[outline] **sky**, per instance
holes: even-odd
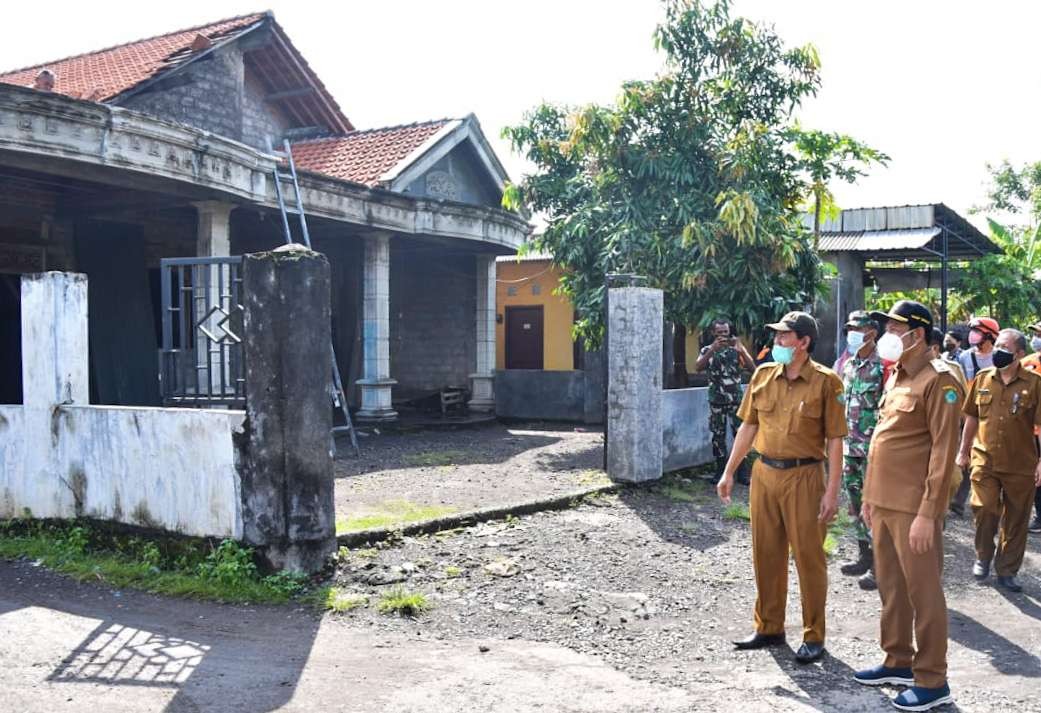
[[[173,3],[50,1],[43,12],[28,2],[5,8],[4,42],[0,43],[0,69],[13,69],[258,10],[270,9],[358,129],[475,113],[512,179],[531,169],[500,137],[501,128],[521,122],[525,112],[543,101],[577,104],[612,102],[622,81],[652,77],[662,65],[650,38],[663,13],[659,0],[527,0],[511,3],[488,0],[346,0],[336,3],[307,0],[183,0]],[[889,154],[893,161],[853,186],[833,186],[840,207],[943,202],[964,215],[984,200],[987,162],[1041,160],[1041,135],[1036,121],[1041,74],[1033,31],[1041,24],[1041,3],[1025,0],[994,0],[990,2],[915,0],[734,0],[734,13],[773,25],[788,45],[815,44],[822,58],[822,90],[799,110],[799,120],[807,127],[846,133]]]

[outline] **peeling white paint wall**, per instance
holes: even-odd
[[[0,406],[0,518],[21,516],[27,507],[34,518],[70,518],[82,516],[168,530],[190,535],[240,538],[242,531],[240,480],[236,467],[232,432],[245,419],[243,411],[230,411],[71,405],[57,407],[47,419],[34,418],[22,406]]]
[[[243,425],[244,411],[98,406],[87,405],[87,281],[84,275],[52,272],[22,277],[23,406],[0,406],[0,519],[28,515],[38,518],[90,517],[173,531],[188,535],[241,538],[242,532],[241,484],[232,433]]]

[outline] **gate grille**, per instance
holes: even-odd
[[[214,406],[245,408],[245,399],[242,348],[242,303],[241,256],[200,258],[168,258],[161,261],[162,320],[162,346],[160,352],[160,390],[164,405],[201,407]]]

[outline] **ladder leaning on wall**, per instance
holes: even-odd
[[[279,165],[276,161],[273,171],[277,199],[280,211],[284,235],[287,245],[294,242],[289,223],[287,210],[282,191],[282,181],[289,181],[293,187],[304,245],[310,250],[311,244],[303,204],[290,144],[288,140],[283,141],[283,152],[290,171],[289,176],[284,175],[279,169]],[[333,436],[338,433],[347,433],[356,456],[360,454],[356,433],[351,419],[333,344],[330,340],[330,352],[333,383],[332,399],[335,408],[340,410],[346,424],[342,426],[334,426],[332,430]]]

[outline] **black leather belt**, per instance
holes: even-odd
[[[822,459],[807,458],[785,459],[774,459],[766,456],[760,455],[759,460],[770,467],[777,469],[790,469],[802,466],[814,464],[822,462]]]

